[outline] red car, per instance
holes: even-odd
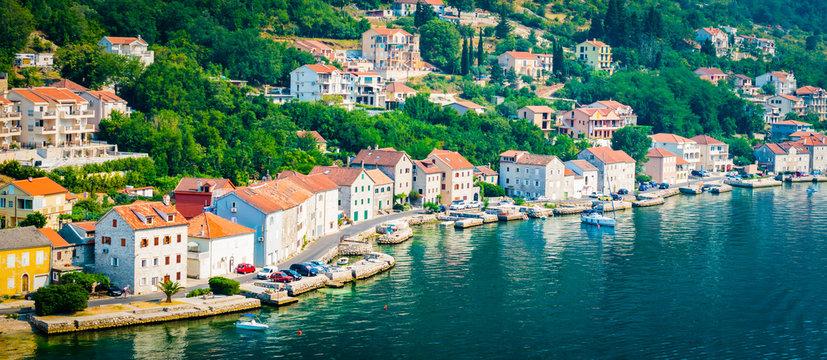
[[[252,273],[255,272],[255,268],[252,264],[242,263],[237,266],[236,271],[237,273],[242,274]]]
[[[283,272],[274,272],[270,277],[270,279],[274,280],[276,282],[280,282],[285,283],[293,281],[293,277]]]

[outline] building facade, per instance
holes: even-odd
[[[421,195],[421,204],[429,203],[440,204],[439,200],[441,192],[442,176],[442,171],[433,162],[424,160],[413,160],[413,188]]]
[[[699,135],[690,139],[698,144],[699,152],[698,170],[703,170],[713,172],[723,172],[731,170],[733,165],[732,161],[729,157],[729,145],[714,138],[704,135]]]
[[[698,144],[694,141],[678,135],[665,133],[659,133],[649,136],[652,140],[651,148],[662,148],[672,153],[685,160],[689,163],[689,170],[697,170],[699,166],[701,152]]]
[[[49,284],[51,249],[52,242],[34,226],[0,230],[0,295],[23,295]]]
[[[77,146],[87,144],[95,130],[94,126],[87,122],[95,116],[95,111],[89,108],[89,102],[67,89],[44,87],[12,89],[7,98],[12,101],[18,102],[21,115],[21,130],[19,140],[24,147],[70,146]]]
[[[187,263],[187,277],[198,279],[207,279],[211,277],[234,273],[235,267],[242,263],[252,263],[254,258],[255,230],[239,225],[212,213],[207,212],[199,215],[189,220],[188,230]]]
[[[229,179],[206,178],[184,177],[179,182],[174,191],[174,196],[177,210],[187,218],[192,218],[204,212],[206,208],[213,206],[214,199],[234,190],[236,188]]]
[[[98,43],[106,52],[119,55],[128,56],[138,59],[146,66],[151,65],[154,61],[154,51],[148,51],[148,44],[140,36],[136,37],[103,37]]]
[[[806,107],[806,113],[812,113],[818,115],[819,121],[823,121],[827,120],[827,93],[824,89],[812,86],[804,86],[796,90],[795,95],[803,100],[804,104]]]
[[[616,192],[620,189],[625,189],[631,191],[634,189],[635,176],[635,160],[621,150],[613,150],[609,146],[595,147],[586,149],[580,152],[576,158],[587,161],[598,169],[597,191],[605,193]]]
[[[363,168],[350,168],[330,166],[316,166],[311,170],[310,175],[315,175],[322,174],[338,185],[338,202],[339,210],[349,219],[354,222],[368,220],[374,217],[373,203],[374,195],[374,184],[372,179]]]
[[[599,187],[598,178],[598,168],[585,160],[576,159],[578,160],[571,160],[564,163],[567,169],[582,177],[579,181],[575,181],[574,185],[581,189],[581,193],[585,196],[590,195],[597,192]]]
[[[393,180],[393,195],[408,195],[413,188],[412,172],[413,162],[406,152],[402,151],[398,151],[392,148],[372,149],[361,150],[351,161],[351,167],[362,167],[366,169],[378,169]]]
[[[577,108],[567,112],[562,115],[561,124],[558,129],[561,134],[565,134],[573,138],[578,138],[582,135],[586,138],[590,138],[611,139],[615,131],[624,126],[625,121],[618,116],[613,110],[600,108]]]
[[[500,163],[499,170],[500,185],[505,191],[507,196],[520,197],[531,199],[542,199],[555,200],[566,199],[572,196],[564,181],[566,166],[556,156],[542,155],[536,155],[523,151],[509,150],[500,154]]]
[[[15,227],[29,215],[38,212],[46,217],[46,228],[59,229],[59,218],[61,214],[72,214],[73,201],[77,198],[48,177],[42,177],[13,181],[0,186],[0,214],[3,218],[5,227]]]
[[[480,201],[479,187],[474,186],[473,180],[474,166],[459,153],[447,150],[434,149],[424,161],[430,161],[440,169],[442,176],[440,187],[441,200],[443,205],[448,205],[453,201],[459,200],[470,201]]]
[[[526,106],[519,109],[517,113],[519,119],[523,119],[534,124],[542,130],[548,138],[550,133],[556,126],[555,111],[547,106]]]
[[[606,71],[613,74],[614,69],[612,65],[612,52],[611,47],[600,41],[594,39],[585,41],[575,46],[575,59],[583,62],[594,69],[594,71]]]
[[[767,84],[771,84],[775,89],[775,93],[769,95],[792,94],[797,88],[797,82],[795,77],[793,74],[781,71],[774,71],[757,76],[755,80],[755,87],[760,88]]]

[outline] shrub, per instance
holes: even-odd
[[[525,204],[525,200],[524,198],[518,197],[519,198],[515,198],[514,201],[515,205],[516,205],[520,206]]]
[[[209,281],[210,290],[215,294],[230,295],[238,294],[240,290],[239,289],[240,283],[237,281],[229,279],[222,277],[211,277]]]
[[[89,292],[82,286],[76,283],[68,283],[70,284],[49,285],[38,289],[34,296],[36,314],[41,316],[62,313],[70,313],[86,309],[89,296]]]
[[[648,175],[643,174],[640,174],[636,175],[636,181],[637,183],[641,183],[648,182],[652,180],[652,177]]]
[[[187,293],[186,297],[188,298],[193,297],[204,295],[210,292],[210,288],[198,288],[200,289],[195,289]]]
[[[110,279],[106,276],[102,274],[94,274],[79,272],[73,272],[62,275],[60,279],[61,283],[72,283],[81,285],[84,288],[90,293],[94,291],[93,287],[96,283],[104,288],[108,288],[110,284]]]
[[[427,213],[435,213],[439,211],[439,207],[438,204],[431,202],[427,202],[424,204],[424,208],[425,208]]]

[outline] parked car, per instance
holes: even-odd
[[[27,300],[34,300],[34,297],[37,292],[38,291],[33,291],[28,293],[23,297]]]
[[[301,280],[302,278],[302,276],[297,272],[293,270],[287,269],[283,270],[280,270],[280,272],[286,273],[294,278],[294,280]]]
[[[703,172],[699,170],[692,170],[690,174],[691,176],[702,177],[703,177]]]
[[[467,208],[467,204],[462,200],[456,200],[452,202],[450,206],[450,210],[462,210]]]
[[[597,198],[601,195],[603,195],[596,192],[592,192],[589,196],[591,198]]]
[[[236,272],[240,274],[246,274],[255,272],[255,268],[253,265],[246,263],[240,263],[236,268]]]
[[[612,200],[612,196],[602,194],[600,195],[599,195],[597,199],[603,201],[610,201]]]
[[[649,187],[645,184],[641,184],[638,188],[638,191],[646,191],[648,188]]]
[[[278,271],[271,273],[270,278],[275,282],[280,282],[285,283],[293,281],[293,277],[283,272]]]
[[[658,188],[661,189],[668,189],[670,185],[667,183],[661,183]]]
[[[611,195],[611,199],[614,201],[622,200],[623,199],[622,196],[616,193],[612,193]]]
[[[270,277],[273,273],[278,271],[277,267],[271,266],[265,266],[258,272],[256,277],[259,279],[269,279]]]
[[[617,194],[621,195],[625,195],[629,194],[629,190],[627,189],[619,189],[617,192]]]
[[[660,184],[654,181],[650,181],[648,184],[648,187],[653,188],[657,188],[659,185]]]
[[[538,201],[549,201],[549,198],[545,196],[540,196],[535,199]]]
[[[324,271],[331,271],[335,269],[333,266],[320,261],[310,261],[310,264],[318,268],[324,269],[322,270]]]
[[[476,201],[470,201],[468,204],[467,208],[477,208],[481,207],[482,204],[480,202]]]
[[[317,276],[319,273],[317,269],[308,263],[298,263],[290,265],[290,270],[294,270],[303,276]]]
[[[119,286],[114,284],[110,284],[107,291],[107,295],[113,297],[118,297],[123,295],[123,288]]]

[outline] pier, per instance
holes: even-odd
[[[781,181],[768,178],[762,178],[760,179],[738,180],[725,180],[724,183],[731,186],[735,187],[750,188],[757,188],[777,186],[781,186],[782,182]]]

